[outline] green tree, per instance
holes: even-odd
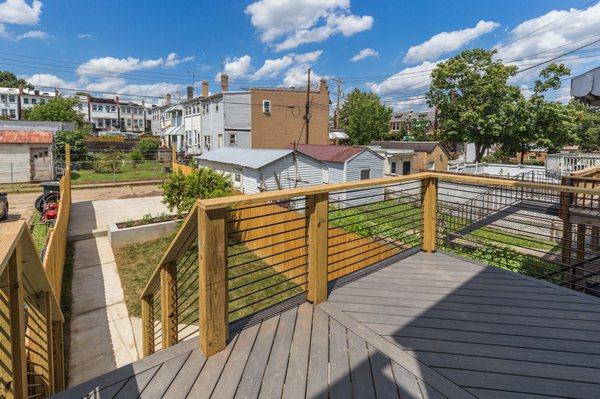
[[[151,159],[156,157],[156,153],[159,148],[159,143],[156,139],[150,138],[141,138],[136,147],[136,148],[146,159]]]
[[[17,87],[22,86],[25,88],[33,89],[33,86],[24,79],[20,79],[13,73],[9,71],[0,71],[0,87],[19,88]]]
[[[78,161],[83,159],[86,157],[87,151],[86,139],[90,133],[83,129],[73,131],[58,131],[54,137],[54,152],[59,155],[64,155],[65,151],[65,144],[69,143],[71,147],[72,161]]]
[[[172,212],[175,208],[180,216],[188,212],[191,208],[197,199],[202,199],[222,197],[231,195],[233,186],[230,178],[223,175],[210,168],[200,168],[193,170],[192,174],[186,175],[179,171],[173,173],[162,183],[163,193],[163,201]]]
[[[56,97],[43,104],[37,104],[28,111],[27,116],[27,120],[38,121],[48,121],[71,122],[75,122],[78,127],[82,127],[84,123],[82,114],[75,110],[74,108],[78,103],[79,99],[75,98]]]
[[[518,67],[505,65],[500,61],[493,60],[496,50],[473,49],[464,51],[444,62],[439,63],[431,73],[432,81],[427,97],[428,104],[438,108],[442,139],[452,142],[471,142],[475,144],[475,161],[480,161],[485,151],[495,144],[501,142],[501,138],[507,135],[511,115],[514,110],[515,103],[521,98],[518,88],[508,85],[508,79],[516,74]]]
[[[389,133],[390,121],[392,114],[391,108],[382,105],[379,98],[376,94],[364,92],[358,89],[354,89],[349,95],[341,108],[339,120],[341,128],[347,133],[350,138],[350,144],[354,144],[365,145],[386,135]]]
[[[577,139],[575,132],[575,121],[570,107],[555,101],[547,101],[543,95],[550,90],[558,90],[561,85],[561,77],[570,75],[570,69],[561,64],[559,65],[553,63],[549,65],[540,72],[539,77],[534,84],[533,94],[526,100],[522,95],[517,102],[513,104],[510,122],[510,128],[507,133],[502,139],[502,147],[507,153],[514,154],[519,151],[521,155],[520,163],[524,163],[524,154],[535,147],[547,148],[549,152],[556,152],[565,145],[574,143]]]
[[[572,100],[570,104],[571,111],[576,123],[575,133],[582,151],[589,152],[600,151],[600,107],[591,107],[577,100]]]

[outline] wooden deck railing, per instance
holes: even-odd
[[[47,244],[43,260],[44,269],[52,286],[54,294],[59,302],[61,298],[61,291],[66,252],[68,229],[71,205],[71,167],[70,144],[65,144],[65,170],[60,182],[60,199],[58,203],[58,213],[53,227],[49,230]]]
[[[575,257],[566,264],[560,260],[560,244],[568,245],[569,232],[562,232],[552,242],[550,229],[561,230],[562,220],[559,216],[559,200],[566,196],[594,194],[593,189],[431,172],[412,175],[267,192],[198,201],[164,255],[142,295],[144,355],[191,337],[199,336],[200,348],[209,356],[225,348],[230,324],[283,301],[297,297],[316,303],[326,300],[329,282],[387,259],[416,246],[425,251],[434,251],[439,247],[475,258],[486,256],[486,246],[504,248],[508,254],[539,260],[551,254],[552,269],[542,278],[588,292],[594,280],[589,276],[581,278],[596,267],[591,259],[592,241],[587,233],[582,260]],[[546,216],[531,215],[528,210],[509,210],[497,206],[485,220],[462,220],[446,212],[449,206],[457,206],[490,187],[504,187],[503,194],[514,190],[530,192],[518,205],[526,208],[532,197]],[[571,214],[573,203],[560,211]],[[540,218],[551,227],[534,223]],[[577,278],[565,277],[575,269]],[[545,193],[541,199],[534,199],[538,193]],[[581,260],[589,263],[576,265]],[[538,226],[528,232],[530,226]]]
[[[0,356],[0,395],[4,398],[31,398],[46,397],[64,388],[63,365],[63,343],[62,330],[63,316],[51,282],[46,275],[31,236],[24,221],[0,224],[0,313],[2,333],[0,337],[2,352]]]

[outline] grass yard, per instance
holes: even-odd
[[[420,208],[409,204],[398,204],[393,200],[387,200],[368,205],[342,209],[337,209],[331,208],[329,214],[329,224],[357,234],[366,237],[383,237],[393,239],[409,245],[418,245],[421,238],[421,212]]]
[[[229,299],[230,320],[234,321],[256,312],[302,292],[302,288],[290,281],[241,245],[234,245],[229,248]],[[171,236],[156,240],[115,249],[115,257],[128,308],[130,315],[141,317],[141,305],[140,296],[145,286],[173,237]],[[198,269],[194,245],[178,265],[178,290],[179,322],[183,324],[196,324],[198,315]]]
[[[48,225],[41,222],[41,214],[34,210],[33,218],[31,224],[31,231],[34,242],[38,253],[41,253],[46,243],[46,238],[48,234],[49,229]]]
[[[117,173],[110,172],[102,173],[97,173],[90,169],[78,169],[71,172],[72,185],[95,183],[117,182],[143,180],[154,180],[166,178],[167,174],[163,173],[163,163],[154,161],[143,161],[135,166],[131,161],[126,161],[119,164],[122,165]]]

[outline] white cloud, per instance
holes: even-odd
[[[255,80],[266,78],[266,77],[273,78],[278,76],[289,67],[295,64],[302,65],[305,69],[319,58],[323,51],[321,50],[314,51],[300,54],[295,54],[291,53],[276,59],[267,59],[264,63],[252,76]]]
[[[82,33],[77,35],[77,37],[80,39],[93,39],[94,37],[95,36],[89,33]]]
[[[379,55],[379,53],[375,50],[371,48],[365,48],[355,55],[348,61],[352,62],[356,62],[363,59],[370,57],[375,57]]]
[[[39,74],[35,74],[29,77],[24,78],[30,83],[35,86],[46,87],[55,87],[59,88],[68,86],[65,80],[62,79],[55,75],[43,73]]]
[[[6,27],[5,25],[0,23],[0,37],[3,38],[9,38],[10,35],[9,34],[6,29]]]
[[[251,57],[248,55],[243,55],[245,56],[231,58],[227,58],[223,70],[224,73],[228,74],[230,79],[240,78],[246,76],[250,68],[251,64]],[[219,81],[221,76],[220,72],[215,75],[215,80]]]
[[[584,10],[573,8],[569,10],[553,10],[541,16],[527,20],[523,22],[511,30],[503,48],[499,48],[498,57],[506,61],[520,59],[529,55],[550,50],[559,46],[563,46],[557,53],[567,51],[594,39],[585,40],[592,35],[597,35],[600,24],[600,2]],[[562,20],[543,28],[542,27],[560,18]],[[548,54],[542,55],[547,58]],[[497,47],[501,47],[501,42]]]
[[[496,22],[480,20],[475,27],[449,32],[442,32],[433,36],[428,40],[416,46],[412,46],[408,51],[403,61],[409,63],[415,63],[425,61],[433,61],[442,55],[459,49],[481,36],[492,31],[500,25]]]
[[[48,38],[48,37],[47,33],[40,30],[32,30],[16,36],[15,40],[20,41],[18,40],[30,39],[34,39],[43,40]]]
[[[368,85],[374,93],[381,95],[396,94],[400,93],[404,94],[413,92],[426,90],[430,83],[431,79],[430,75],[432,70],[438,62],[426,61],[416,66],[406,68],[388,78],[380,83],[373,83]]]
[[[177,54],[175,52],[171,52],[167,57],[165,61],[164,66],[167,68],[173,68],[178,65],[182,63],[193,61],[196,58],[193,56],[187,56],[183,58],[178,58]]]
[[[285,73],[283,81],[284,86],[306,86],[308,77],[307,75],[308,71],[306,65],[296,65],[291,68]],[[311,70],[311,87],[317,83],[321,79],[325,77],[319,75],[315,72]]]
[[[3,3],[0,3],[0,23],[4,23],[22,25],[33,25],[38,23],[41,12],[42,5],[41,1],[35,0],[30,5],[24,0],[7,0]]]
[[[351,13],[349,0],[258,0],[246,7],[245,13],[251,16],[251,23],[261,34],[261,40],[279,51],[294,48],[302,44],[324,41],[332,35],[340,33],[347,37],[359,32],[370,29],[374,19],[370,16],[358,16]]]
[[[80,76],[99,75],[113,75],[115,76],[137,70],[156,68],[163,64],[163,58],[155,59],[141,60],[137,58],[129,57],[125,58],[105,57],[91,59],[77,67],[76,73]]]
[[[412,111],[410,110],[417,111],[422,111],[428,108],[426,100],[423,96],[414,96],[406,99],[397,101],[392,103],[392,107],[395,111],[399,112]]]

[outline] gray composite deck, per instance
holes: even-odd
[[[294,306],[234,333],[226,350],[207,360],[198,349],[195,338],[56,395],[60,398],[90,397],[95,398],[205,398],[329,398],[534,398],[547,397],[600,398],[600,300],[498,269],[478,265],[449,255],[418,253],[333,289],[327,302],[316,307],[306,303]]]

